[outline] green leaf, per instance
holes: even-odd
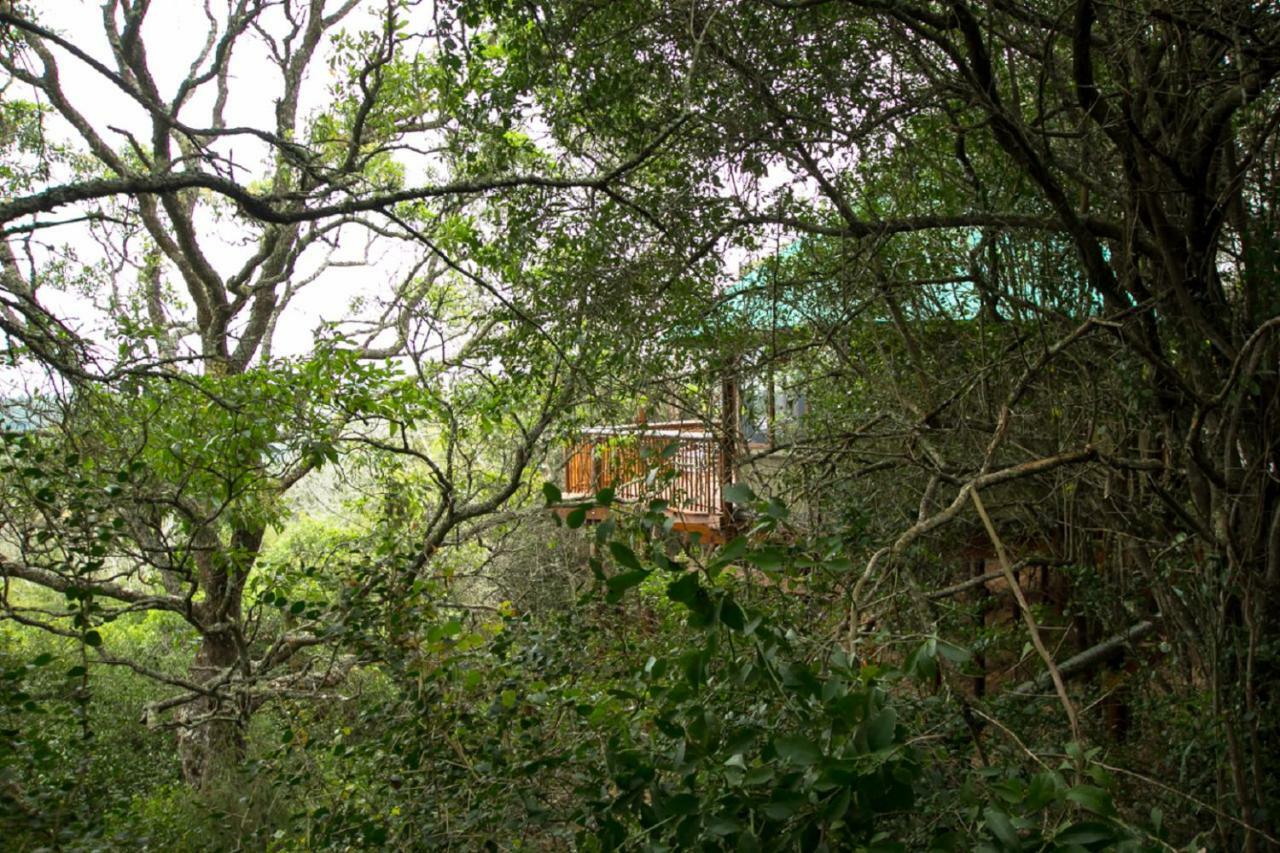
[[[598,506],[607,507],[612,503],[615,497],[615,489],[612,487],[606,487],[595,494],[595,501]]]
[[[681,793],[661,801],[661,808],[669,815],[676,815],[681,816],[695,813],[699,809],[700,801],[696,795],[688,793]]]
[[[1022,846],[1021,841],[1007,814],[995,808],[988,808],[984,810],[985,823],[992,833],[1001,843],[1006,850],[1021,850]]]
[[[88,630],[83,637],[83,642],[87,645],[95,648],[101,646],[103,641],[98,631],[94,630]]]
[[[936,678],[938,670],[935,656],[937,648],[936,639],[929,638],[910,654],[904,664],[903,668],[905,672],[916,677],[925,682],[931,682]]]
[[[874,752],[892,745],[896,726],[896,713],[892,707],[884,707],[875,716],[866,721],[865,728],[869,750]]]
[[[638,571],[642,570],[642,566],[633,551],[623,543],[614,541],[609,543],[609,549],[615,560],[621,565],[634,571]]]
[[[720,569],[738,559],[746,552],[748,545],[747,537],[738,536],[717,550],[707,568]]]
[[[934,836],[930,843],[929,850],[933,853],[950,853],[964,849],[965,836],[954,830],[945,830]]]
[[[700,587],[698,576],[696,572],[687,572],[677,580],[670,583],[667,588],[667,597],[674,601],[692,607],[697,598]]]
[[[542,492],[546,500],[547,505],[555,504],[562,501],[562,495],[561,491],[554,483],[548,482],[544,482],[542,486]]]
[[[874,838],[866,849],[867,853],[906,853],[907,849],[902,843],[891,840],[886,833],[881,833]]]
[[[1060,845],[1076,845],[1085,846],[1102,842],[1111,842],[1120,840],[1115,828],[1105,823],[1094,821],[1086,821],[1073,824],[1058,832],[1053,838],[1054,843]]]
[[[388,837],[388,833],[387,828],[379,824],[376,824],[371,821],[366,823],[362,829],[363,840],[368,844],[375,847],[382,846],[386,841]]]
[[[722,623],[734,631],[742,631],[745,626],[745,614],[739,605],[732,598],[725,598],[721,604],[719,616]]]
[[[1058,783],[1052,773],[1042,772],[1033,777],[1027,789],[1024,803],[1025,809],[1032,812],[1037,811],[1053,801],[1058,791]]]
[[[786,820],[794,815],[803,808],[807,801],[804,795],[798,792],[782,789],[774,792],[773,796],[763,809],[764,814],[771,819],[781,821]]]
[[[1107,792],[1100,788],[1088,785],[1078,785],[1067,791],[1066,798],[1099,816],[1108,817],[1114,816],[1116,812],[1110,796]]]
[[[754,500],[756,496],[751,488],[746,483],[734,483],[723,488],[723,499],[730,502],[737,503],[748,503]]]
[[[821,749],[813,741],[798,735],[781,735],[773,739],[773,746],[776,753],[785,761],[800,766],[807,766],[815,763],[821,759],[822,755]]]
[[[822,809],[822,815],[827,820],[837,820],[847,813],[852,797],[852,790],[848,787],[842,787],[828,799]]]
[[[739,830],[741,826],[740,822],[729,814],[710,817],[707,821],[706,826],[708,831],[714,835],[721,836],[729,835]]]
[[[764,509],[763,515],[779,520],[784,520],[789,517],[790,511],[788,507],[776,498],[771,498],[767,503]]]
[[[40,654],[30,662],[30,666],[35,667],[43,667],[54,661],[54,655],[46,652]]]
[[[937,643],[937,650],[939,654],[951,663],[955,665],[961,665],[972,659],[972,651],[967,648],[947,641],[939,640]]]
[[[579,506],[568,513],[565,520],[568,527],[572,529],[579,529],[585,522],[587,514],[587,506]]]
[[[606,598],[611,604],[620,600],[625,591],[641,583],[650,573],[644,570],[637,570],[624,573],[611,577],[605,582],[609,592]]]
[[[705,681],[705,672],[706,660],[702,650],[692,650],[682,655],[679,660],[684,675],[687,681],[692,687],[697,688]]]
[[[766,571],[779,569],[785,561],[786,555],[782,549],[775,546],[770,546],[747,554],[746,560]]]

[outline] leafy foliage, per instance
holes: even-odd
[[[0,383],[0,829],[17,849],[55,848],[960,850],[1269,849],[1280,845],[1270,792],[1280,787],[1280,533],[1276,109],[1280,22],[1273,4],[1215,2],[683,2],[560,0],[284,4],[239,0],[206,8],[203,48],[170,69],[157,49],[164,4],[111,0],[91,23],[21,3],[0,3]],[[599,441],[588,490],[550,483],[585,426]],[[676,493],[695,467],[713,511],[688,513]],[[644,452],[628,422],[639,412],[662,440]],[[122,97],[105,112],[73,66]],[[301,315],[327,319],[308,340]]]

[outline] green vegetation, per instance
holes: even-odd
[[[174,4],[105,0],[93,16],[19,2],[0,4],[0,831],[5,850],[213,850],[1259,851],[1280,849],[1280,182],[1280,11],[1244,0],[1008,0],[732,0],[313,1]],[[670,493],[696,467],[725,510],[691,522]],[[572,453],[585,429],[633,421],[667,425],[646,441],[604,430],[594,458]],[[577,458],[635,479],[569,494],[565,469]]]

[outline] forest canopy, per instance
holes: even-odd
[[[422,0],[87,0],[59,5],[0,3],[0,829],[14,849],[1280,850],[1280,134],[1280,10],[1246,0],[737,0],[441,2]]]

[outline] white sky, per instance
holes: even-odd
[[[351,299],[389,294],[389,283],[411,260],[403,247],[386,246],[374,254],[375,263],[368,267],[331,268],[289,305],[278,326],[274,348],[275,355],[302,354],[311,347],[313,330],[322,322],[348,319]],[[154,0],[142,30],[149,64],[163,97],[170,98],[203,46],[209,24],[199,0]],[[113,146],[124,147],[129,132],[147,144],[151,124],[144,110],[95,70],[58,48],[52,48],[59,60],[63,89],[75,106]],[[274,98],[280,91],[278,70],[270,64],[265,47],[257,38],[240,38],[231,62],[230,96],[225,113],[228,125],[271,129],[274,124]],[[40,8],[40,23],[70,37],[76,45],[106,65],[115,68],[102,24],[100,2],[85,0],[57,0]],[[204,244],[212,262],[225,277],[238,268],[250,247],[232,245],[232,239],[244,236],[239,228],[222,228],[205,221]],[[333,78],[328,73],[329,42],[325,40],[313,61],[300,104],[301,125],[327,103]],[[217,144],[220,152],[260,175],[267,146],[248,137],[232,137]],[[73,296],[54,297],[48,293],[46,303],[67,313],[83,327],[99,325],[86,301]],[[213,95],[213,85],[207,85],[182,113],[190,125],[206,126]],[[59,228],[44,239],[70,241],[81,258],[87,261],[102,255],[87,237],[70,235],[71,228]],[[362,258],[366,242],[363,235],[350,231],[333,259],[350,261]],[[52,134],[83,147],[72,128],[60,119],[48,123]],[[325,253],[313,248],[304,259],[298,278],[315,269]],[[367,24],[371,19],[358,8],[341,26],[350,30]],[[173,286],[182,291],[177,275],[168,276]],[[338,0],[330,0],[328,7],[337,8]],[[213,0],[214,10],[225,0]]]
[[[413,260],[409,249],[386,245],[368,267],[332,268],[292,302],[279,323],[273,351],[276,355],[302,354],[311,348],[313,331],[320,322],[348,319],[353,298],[369,299],[389,293],[389,285]],[[143,31],[149,62],[162,94],[170,97],[204,44],[208,24],[200,0],[153,0]],[[146,112],[100,74],[56,47],[65,92],[111,145],[124,147],[127,131],[145,142],[150,136],[150,121]],[[241,38],[232,59],[227,124],[268,129],[274,125],[274,97],[279,92],[278,71],[270,64],[265,48],[257,38]],[[42,23],[72,37],[75,43],[109,67],[114,66],[102,26],[100,0],[54,0],[40,9]],[[232,238],[243,235],[239,228],[219,227],[207,221],[206,251],[224,277],[237,269],[251,247],[233,245]],[[301,123],[327,105],[333,81],[328,72],[329,43],[326,39],[312,66],[300,107]],[[247,137],[235,137],[218,142],[220,152],[249,169],[262,170],[267,147]],[[211,84],[182,112],[189,125],[206,125],[213,92]],[[59,302],[45,298],[84,326],[93,322],[86,301],[71,296]],[[773,164],[759,189],[766,193],[785,184],[796,186],[798,177],[783,166]],[[341,244],[335,260],[359,259],[365,246],[364,236],[353,233]],[[726,274],[732,281],[749,260],[742,251],[731,251],[725,259]],[[56,239],[72,239],[82,258],[91,258],[98,248],[84,238],[74,240],[67,229],[57,229]],[[373,18],[358,9],[341,26],[348,30],[367,28]],[[73,139],[72,128],[58,121],[51,123],[52,131]],[[304,263],[298,277],[305,276],[323,256],[313,249],[311,267]],[[176,290],[183,291],[176,274],[169,277]],[[329,9],[336,8],[340,0],[328,0]],[[227,0],[212,0],[215,8]],[[379,3],[365,7],[374,12]]]

